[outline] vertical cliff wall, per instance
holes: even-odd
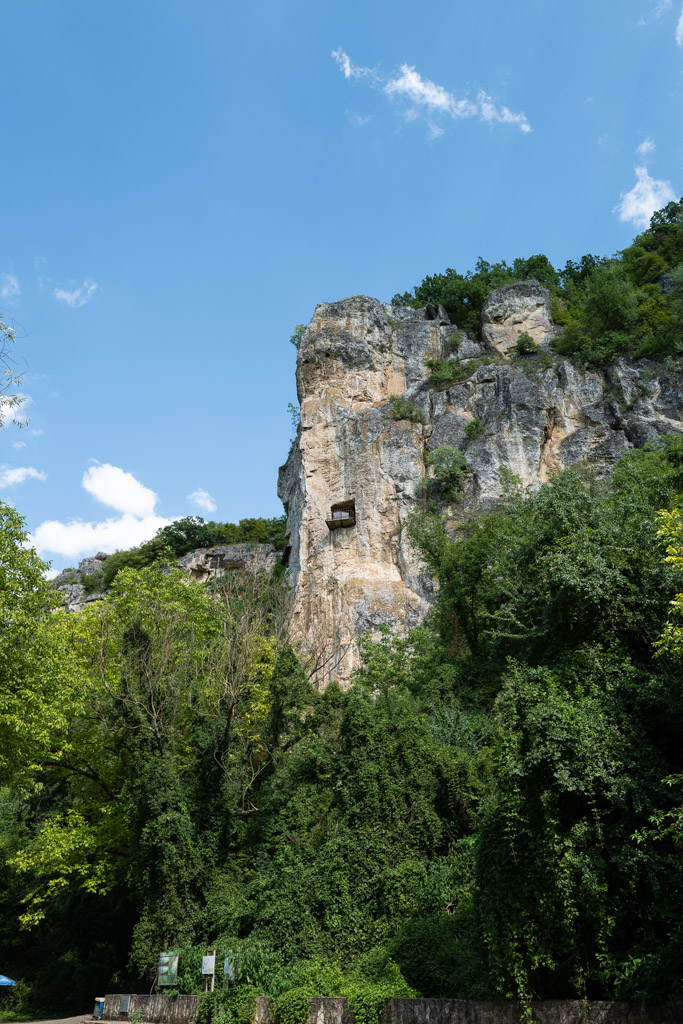
[[[406,521],[417,501],[426,475],[425,453],[443,443],[464,451],[469,471],[459,512],[502,497],[501,468],[515,474],[524,486],[536,488],[565,466],[587,464],[604,473],[626,449],[682,427],[683,383],[680,372],[650,364],[618,364],[601,372],[588,372],[550,355],[525,359],[512,356],[514,340],[525,330],[546,352],[556,329],[551,320],[547,292],[533,281],[493,291],[483,314],[483,344],[463,337],[451,357],[463,380],[440,392],[429,387],[425,359],[441,359],[452,346],[455,329],[441,309],[394,307],[364,296],[319,305],[300,342],[296,376],[302,418],[288,461],[280,470],[278,492],[288,511],[288,575],[292,590],[292,637],[302,645],[320,687],[334,677],[344,684],[360,661],[355,637],[384,625],[402,632],[423,619],[434,591],[407,536]],[[389,398],[400,394],[422,412],[425,423],[396,419]],[[344,503],[355,506],[355,525],[330,530],[331,506]],[[466,428],[477,420],[477,438]]]
[[[289,571],[294,590],[292,636],[305,642],[307,654],[317,666],[316,679],[320,685],[335,677],[346,680],[359,659],[354,639],[358,633],[372,631],[382,624],[401,629],[421,621],[427,609],[431,583],[421,569],[406,534],[405,523],[424,472],[424,425],[393,419],[387,399],[423,384],[427,371],[423,360],[441,355],[448,319],[426,319],[424,311],[391,307],[364,296],[318,306],[300,342],[296,379],[301,410],[300,430],[287,463],[280,471],[279,493],[289,513]],[[327,525],[332,504],[355,503],[355,526],[330,530]]]

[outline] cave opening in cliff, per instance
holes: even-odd
[[[356,520],[355,501],[351,500],[331,505],[330,517],[326,521],[327,526],[331,530],[350,527],[356,525]]]

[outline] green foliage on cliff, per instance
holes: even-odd
[[[425,465],[432,468],[433,475],[431,479],[426,481],[428,493],[433,491],[440,500],[448,502],[455,502],[460,501],[462,486],[466,476],[469,471],[465,456],[461,450],[449,445],[443,444],[437,446],[425,455]]]
[[[450,268],[443,273],[427,277],[411,291],[393,297],[394,304],[420,307],[429,302],[444,305],[454,324],[473,337],[481,338],[481,313],[491,291],[500,286],[533,278],[550,290],[553,316],[563,333],[551,343],[556,352],[590,366],[606,364],[621,356],[659,360],[678,359],[683,351],[683,202],[682,198],[678,203],[673,202],[653,215],[649,228],[635,239],[632,245],[607,259],[585,254],[578,262],[569,260],[558,272],[544,255],[492,264],[479,258],[474,270],[463,275]]]
[[[407,420],[413,423],[426,423],[426,414],[410,400],[404,396],[398,395],[390,395],[389,402],[393,419],[398,421],[403,420]]]

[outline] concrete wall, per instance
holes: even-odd
[[[514,1003],[492,1003],[466,1000],[404,999],[388,1000],[382,1024],[521,1024],[522,1012]],[[585,1003],[579,1000],[551,1000],[533,1004],[533,1024],[683,1024],[683,1006],[646,1007],[614,1002]],[[196,1019],[199,996],[131,995],[129,1014],[119,1013],[121,994],[113,994],[105,997],[104,1019],[110,1021],[127,1021],[133,1011],[139,1010],[147,1024],[185,1024]],[[353,1015],[345,998],[315,998],[311,1000],[308,1024],[353,1024]],[[271,1024],[267,998],[258,998],[253,1024]]]
[[[128,1021],[133,1011],[139,1011],[147,1024],[185,1024],[196,1019],[199,997],[195,995],[185,995],[171,996],[163,994],[148,995],[130,994],[130,1007],[128,1013],[120,1013],[119,1009],[122,996],[121,994],[106,994],[103,1016],[104,1020],[115,1021]]]
[[[493,1003],[463,1000],[414,999],[392,999],[388,1001],[383,1024],[519,1024],[521,1017],[520,1008],[512,1003]],[[644,1007],[615,1002],[601,1002],[585,1003],[579,1000],[549,1000],[533,1004],[533,1019],[536,1024],[683,1024],[683,1006],[669,1007]]]

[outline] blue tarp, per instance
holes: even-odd
[[[10,986],[17,985],[15,981],[4,975],[0,974],[0,986]]]

